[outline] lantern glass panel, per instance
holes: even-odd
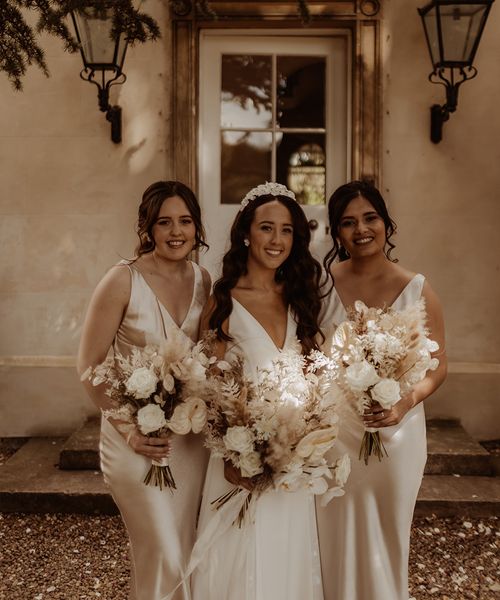
[[[487,7],[483,4],[456,4],[445,5],[440,7],[442,36],[443,44],[443,58],[445,62],[462,63],[466,65],[471,65],[476,40],[481,31],[484,15]]]
[[[434,66],[441,62],[437,24],[437,17],[436,13],[437,11],[436,7],[433,7],[423,15],[423,20],[432,62]]]
[[[74,15],[75,19],[75,23],[79,34],[85,65],[91,68],[99,66],[101,68],[107,65],[107,68],[117,70],[122,68],[126,47],[126,43],[121,35],[117,41],[111,37],[112,23],[111,12],[106,10],[99,12],[98,14],[91,10],[84,11],[75,11]]]

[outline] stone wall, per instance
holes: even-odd
[[[31,67],[23,93],[13,92],[5,76],[0,73],[0,209],[1,213],[0,294],[0,436],[63,434],[70,431],[96,410],[85,397],[73,368],[82,320],[90,294],[105,270],[123,257],[131,257],[135,243],[134,226],[137,205],[143,190],[152,181],[170,176],[170,38],[167,8],[163,3],[150,0],[144,5],[162,25],[163,40],[129,49],[125,64],[127,84],[113,88],[112,99],[123,107],[123,143],[116,146],[110,141],[109,125],[98,109],[95,88],[79,79],[80,56],[65,54],[58,40],[44,39],[51,76],[49,80]],[[480,439],[500,437],[497,401],[500,384],[500,314],[496,307],[500,289],[500,239],[496,230],[500,222],[499,188],[500,184],[500,114],[497,109],[500,82],[497,77],[500,65],[500,8],[494,5],[476,60],[479,76],[461,88],[458,110],[444,126],[444,140],[436,146],[429,140],[429,106],[444,99],[444,90],[427,82],[430,63],[414,1],[385,0],[382,43],[383,73],[383,191],[398,226],[396,254],[405,266],[425,274],[443,301],[447,326],[450,375],[445,385],[426,403],[429,415],[461,418],[468,431]]]

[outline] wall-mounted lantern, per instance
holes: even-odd
[[[111,138],[114,143],[121,143],[121,107],[109,105],[109,90],[112,85],[125,83],[126,77],[122,70],[127,46],[127,42],[124,35],[112,36],[112,13],[110,9],[102,6],[98,8],[88,8],[76,11],[72,11],[71,15],[79,44],[84,67],[80,74],[81,78],[94,84],[98,87],[99,110],[106,113],[106,118],[111,124]]]
[[[432,0],[429,4],[417,10],[421,17],[434,70],[429,76],[429,80],[433,83],[444,85],[446,89],[446,102],[442,105],[436,104],[431,107],[431,141],[438,144],[442,138],[442,125],[457,108],[459,87],[463,82],[476,76],[477,70],[472,65],[491,6],[494,0]]]

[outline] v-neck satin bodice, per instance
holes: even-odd
[[[332,334],[338,325],[347,319],[347,311],[342,302],[338,293],[334,286],[328,296],[324,301],[320,317],[320,327],[327,337]],[[391,305],[391,309],[402,310],[420,299],[425,281],[425,277],[421,274],[416,274],[401,291],[397,297]]]
[[[233,298],[233,309],[229,318],[228,333],[234,340],[228,344],[227,354],[243,354],[245,358],[245,368],[250,378],[255,374],[258,368],[267,368],[280,352],[296,341],[296,323],[290,310],[287,311],[287,320],[286,333],[283,348],[279,348],[263,326],[240,302]]]
[[[131,277],[131,286],[130,299],[125,313],[115,338],[114,345],[115,350],[125,355],[129,354],[133,346],[142,347],[148,344],[158,344],[166,338],[168,329],[173,328],[179,329],[188,337],[195,342],[197,342],[200,317],[207,298],[200,267],[195,263],[191,263],[194,270],[194,280],[192,297],[189,309],[180,327],[176,323],[168,311],[158,298],[135,265],[123,262],[128,267]]]

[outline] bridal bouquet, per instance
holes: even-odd
[[[349,311],[349,319],[338,326],[334,336],[332,347],[332,358],[337,364],[336,380],[343,393],[355,406],[361,415],[376,402],[384,409],[389,409],[410,391],[415,384],[424,378],[428,370],[435,370],[439,363],[438,358],[432,358],[431,354],[439,349],[438,343],[428,338],[428,331],[425,325],[426,319],[425,304],[423,299],[404,310],[368,308],[360,301],[356,301],[353,309]],[[374,454],[381,460],[386,451],[377,429],[370,428],[365,431],[358,457],[368,464],[369,456]]]
[[[207,392],[207,447],[216,455],[231,463],[241,471],[242,476],[252,479],[254,494],[259,494],[271,487],[289,491],[304,489],[322,497],[322,503],[326,505],[331,498],[344,493],[342,489],[350,470],[349,459],[347,455],[330,465],[324,454],[334,445],[337,433],[337,395],[332,384],[332,363],[323,353],[315,351],[305,358],[301,353],[298,341],[296,347],[282,352],[269,368],[258,371],[257,379],[253,383],[244,375],[243,359],[239,358],[230,363],[222,361],[218,363],[220,374],[211,376]],[[218,508],[242,490],[236,488],[213,503]],[[242,517],[251,500],[251,493],[247,498]],[[329,486],[329,480],[333,480],[333,485]]]
[[[179,435],[201,432],[205,425],[207,412],[204,401],[200,397],[207,378],[207,368],[216,359],[207,356],[204,345],[200,342],[195,345],[182,333],[173,329],[168,332],[167,339],[160,346],[148,345],[143,348],[134,347],[130,355],[126,356],[116,353],[94,368],[87,369],[81,379],[89,379],[94,386],[106,384],[106,394],[112,399],[113,407],[103,411],[103,415],[123,422],[117,427],[124,432],[130,432],[137,427],[143,435],[157,437],[170,431]],[[175,489],[176,485],[167,458],[159,460],[153,460],[143,483]]]

